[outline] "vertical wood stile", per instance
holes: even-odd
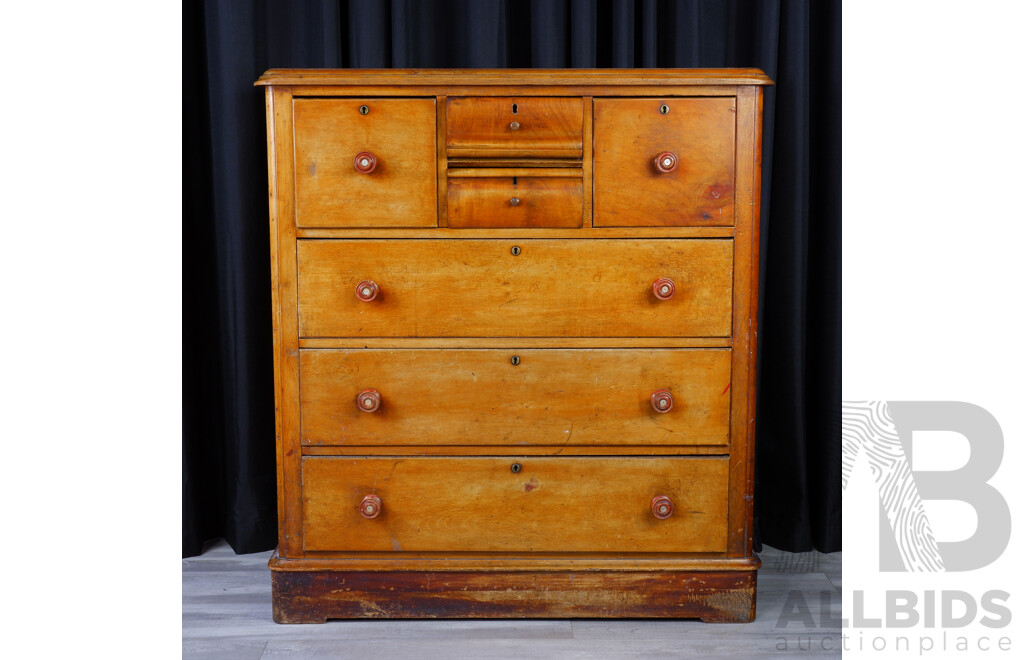
[[[730,477],[729,556],[739,557],[748,555],[750,544],[750,533],[747,510],[752,497],[752,484],[748,479],[748,460],[750,456],[748,442],[750,406],[749,399],[752,378],[750,362],[753,342],[751,314],[753,310],[751,299],[756,302],[756,292],[752,296],[751,263],[756,261],[757,244],[754,239],[756,221],[754,213],[756,199],[755,180],[756,101],[753,87],[741,86],[736,89],[736,179],[733,305],[733,337],[732,408],[730,454]]]
[[[281,310],[281,297],[278,289],[280,281],[279,270],[279,230],[278,207],[279,200],[277,164],[275,94],[272,86],[265,89],[267,139],[268,147],[268,180],[271,277],[273,357],[275,404],[275,434],[278,541],[279,546],[283,546],[285,525],[285,480],[282,468],[284,464],[283,445],[283,425],[281,405],[283,398],[281,370],[282,325]]]
[[[746,420],[746,471],[745,490],[750,496],[745,503],[745,528],[749,531],[744,554],[750,556],[753,552],[752,542],[753,502],[755,463],[755,429],[757,381],[758,318],[759,306],[760,242],[762,145],[763,133],[763,88],[757,87],[753,89],[756,99],[756,115],[754,123],[754,193],[751,223],[751,245],[750,278],[751,285],[750,316],[751,334],[748,363],[748,373],[751,374],[748,384],[748,406]]]
[[[277,284],[279,324],[277,331],[279,342],[277,353],[281,397],[278,402],[281,425],[279,476],[283,479],[282,500],[278,505],[283,509],[279,551],[283,557],[301,557],[301,480],[299,424],[299,372],[298,349],[297,276],[294,200],[294,163],[292,117],[292,94],[290,88],[273,88],[275,152],[277,179],[277,195],[272,205],[276,208],[277,242]]]
[[[593,186],[593,97],[588,96],[583,99],[584,106],[583,125],[583,157],[582,161],[584,198],[583,203],[583,229],[593,229],[593,197],[594,193]]]
[[[437,96],[435,105],[437,133],[436,138],[437,203],[438,220],[437,227],[448,227],[447,207],[448,203],[447,182],[448,177],[447,168],[446,120],[447,104],[447,96]]]

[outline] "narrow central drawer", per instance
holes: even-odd
[[[731,335],[733,244],[731,239],[598,239],[576,240],[534,239],[482,239],[300,240],[297,247],[299,332],[302,337],[726,337]]]
[[[550,227],[576,228],[583,225],[583,188],[580,170],[567,170],[560,172],[556,170],[555,174],[568,174],[577,176],[451,176],[448,181],[448,226],[453,228]]]
[[[403,458],[350,457],[303,457],[302,464],[304,544],[307,551],[522,552],[721,552],[727,548],[728,458],[407,457]]]
[[[731,351],[725,349],[331,349],[300,351],[301,438],[308,445],[537,445],[556,446],[607,445],[728,445],[729,434]],[[361,392],[370,392],[370,405],[360,406]]]
[[[583,127],[583,102],[581,98],[545,97],[470,97],[447,99],[447,152],[449,157],[467,156],[490,157],[517,155],[577,159],[582,157]]]

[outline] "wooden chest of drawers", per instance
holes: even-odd
[[[753,617],[759,561],[752,551],[751,529],[762,88],[771,81],[755,70],[431,71],[273,70],[265,74],[269,154],[280,545],[271,562],[275,621],[296,623],[355,617],[695,617],[708,621],[748,621]]]

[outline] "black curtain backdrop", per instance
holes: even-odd
[[[302,3],[241,0],[211,0],[184,4],[183,143],[184,319],[183,555],[200,554],[205,541],[224,537],[238,554],[271,549],[276,543],[276,485],[264,92],[251,84],[264,70],[274,67],[547,67],[759,67],[777,82],[766,94],[764,115],[760,377],[757,411],[756,540],[789,551],[838,551],[841,541],[839,409],[841,366],[840,317],[841,32],[839,0],[678,1],[666,0],[358,0]]]

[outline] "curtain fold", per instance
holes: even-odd
[[[207,540],[224,537],[238,553],[272,549],[276,538],[276,483],[264,101],[252,81],[270,67],[476,68],[533,67],[759,67],[777,83],[766,91],[762,187],[762,256],[755,534],[760,541],[786,550],[838,550],[841,546],[839,428],[840,339],[841,9],[839,0],[764,0],[760,2],[677,0],[361,0],[301,3],[209,0],[185,4],[183,20],[184,237],[183,328],[183,555],[198,554]]]

